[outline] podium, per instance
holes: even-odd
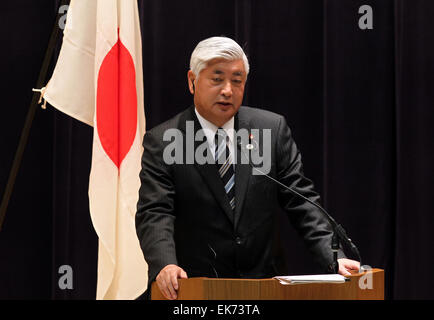
[[[384,300],[384,270],[378,269],[374,269],[361,273],[354,273],[347,277],[349,280],[344,283],[311,283],[282,285],[277,279],[233,279],[211,278],[200,278],[178,279],[179,288],[178,291],[178,300]],[[154,282],[151,288],[151,300],[165,300],[156,283]]]

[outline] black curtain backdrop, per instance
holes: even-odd
[[[386,269],[386,296],[390,299],[434,299],[434,280],[430,266],[434,264],[431,233],[434,222],[432,198],[434,176],[431,166],[434,161],[434,91],[432,87],[434,80],[434,2],[427,0],[377,0],[271,1],[195,0],[173,1],[139,0],[143,45],[143,65],[147,129],[151,128],[181,111],[193,103],[186,82],[190,54],[199,40],[220,34],[231,37],[243,46],[250,60],[251,68],[243,104],[270,110],[285,115],[303,155],[306,175],[314,180],[325,207],[345,228],[360,250],[364,264]],[[46,111],[38,110],[0,237],[0,299],[94,299],[96,291],[97,238],[90,219],[87,194],[93,129],[49,107]],[[0,7],[2,115],[0,119],[0,195],[3,193],[18,141],[56,14],[58,0],[1,1]],[[319,271],[282,213],[281,246],[288,274],[314,273]],[[367,4],[373,8],[373,30],[362,30],[358,27],[359,7]],[[61,290],[58,284],[61,265],[71,265],[73,272],[73,290]]]

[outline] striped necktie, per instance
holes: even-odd
[[[215,135],[215,159],[219,174],[224,184],[226,193],[231,207],[233,211],[235,207],[235,173],[233,165],[232,155],[229,150],[228,143],[229,138],[226,133],[222,128],[219,128]]]

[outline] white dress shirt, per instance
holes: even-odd
[[[210,147],[210,148],[214,156],[215,146],[215,135],[219,127],[218,127],[200,115],[195,107],[195,112],[204,132]],[[225,131],[229,139],[229,152],[231,153],[232,163],[234,163],[234,139],[235,135],[234,122],[234,116],[230,120],[225,123],[222,127]],[[234,168],[235,170],[235,165]]]

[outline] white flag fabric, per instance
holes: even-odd
[[[135,230],[135,215],[140,183],[139,176],[142,150],[142,140],[145,130],[145,120],[143,98],[142,54],[140,28],[137,4],[137,0],[71,0],[67,18],[62,47],[54,72],[45,89],[44,98],[56,108],[69,115],[94,127],[92,163],[89,184],[89,205],[93,225],[99,238],[97,292],[97,299],[135,299],[147,288],[147,265],[144,259]]]

